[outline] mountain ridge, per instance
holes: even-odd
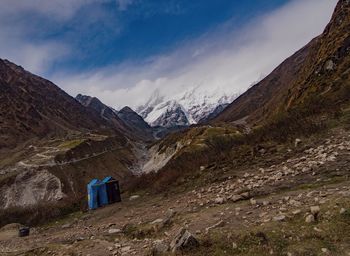
[[[216,122],[233,122],[245,118],[248,123],[255,125],[265,122],[266,118],[270,119],[280,113],[288,112],[297,107],[302,107],[314,98],[318,98],[319,102],[328,100],[329,106],[319,106],[317,111],[329,109],[336,106],[332,104],[330,99],[340,97],[345,101],[347,97],[345,90],[342,95],[341,90],[348,88],[348,57],[350,45],[349,25],[350,21],[349,1],[341,0],[336,7],[333,16],[321,35],[313,39],[305,46],[287,59],[265,78],[235,100],[213,121]],[[342,80],[344,83],[340,84]]]
[[[64,136],[70,133],[92,132],[97,130],[109,133],[117,132],[117,127],[109,127],[106,122],[93,112],[85,108],[69,95],[53,83],[29,72],[7,60],[0,59],[0,131],[0,148],[15,147],[28,140],[34,138],[39,139],[52,136]]]

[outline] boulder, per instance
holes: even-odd
[[[310,209],[311,214],[313,214],[316,218],[317,216],[318,215],[320,211],[320,207],[318,206],[311,206]]]
[[[311,223],[315,221],[315,219],[314,215],[310,214],[306,216],[305,221],[307,223]]]
[[[164,225],[168,225],[171,224],[173,218],[176,214],[177,213],[176,211],[172,209],[168,209],[167,211],[164,219],[163,222]]]
[[[181,228],[173,240],[170,245],[171,251],[173,252],[182,251],[180,250],[195,248],[199,246],[199,242],[198,241],[189,231],[184,228]]]
[[[216,199],[215,197],[214,203],[217,204],[224,204],[226,202],[225,198],[221,197],[217,197]]]
[[[169,246],[165,241],[161,240],[155,240],[153,243],[152,254],[153,256],[162,255],[163,255],[169,251]]]
[[[138,199],[140,196],[138,195],[133,195],[132,197],[131,195],[129,199],[130,201]]]
[[[110,234],[117,234],[123,232],[119,229],[113,228],[111,229],[109,229],[108,232]]]
[[[236,202],[241,200],[244,198],[240,195],[233,195],[229,198],[232,202]]]

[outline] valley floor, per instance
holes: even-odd
[[[58,221],[31,229],[31,235],[23,238],[17,238],[17,228],[6,227],[0,230],[0,255],[169,255],[168,247],[180,228],[186,228],[199,242],[198,247],[177,252],[181,255],[350,255],[350,131],[336,130],[326,138],[315,141],[305,141],[291,150],[296,153],[285,152],[292,156],[277,163],[278,155],[270,166],[267,161],[263,168],[255,165],[237,170],[225,169],[215,183],[176,193],[158,194],[140,193],[131,200],[125,197],[123,202],[89,212],[78,212]],[[209,168],[203,167],[202,172],[211,172]]]

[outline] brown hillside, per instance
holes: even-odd
[[[340,0],[337,6],[330,22],[322,34],[314,39],[307,45],[286,60],[264,79],[250,89],[227,107],[213,122],[234,122],[245,117],[250,124],[257,124],[279,113],[298,107],[311,105],[303,105],[311,102],[316,111],[329,110],[339,106],[350,98],[350,85],[349,76],[350,58],[349,54],[350,50],[350,2],[345,0]]]
[[[106,129],[105,122],[96,114],[83,106],[73,98],[49,81],[34,75],[26,71],[22,68],[6,60],[0,60],[0,150],[9,147],[14,148],[26,140],[63,136],[69,133],[84,132],[96,130]]]

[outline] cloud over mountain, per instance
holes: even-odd
[[[182,42],[176,50],[149,58],[141,62],[125,62],[119,65],[105,67],[84,73],[73,75],[58,74],[54,79],[67,90],[73,94],[80,92],[98,97],[108,104],[116,108],[126,105],[135,107],[146,102],[155,90],[159,90],[160,94],[170,99],[186,91],[197,87],[209,94],[233,94],[242,92],[253,83],[261,79],[266,75],[283,60],[305,44],[315,36],[319,34],[330,19],[336,0],[293,0],[278,9],[260,16],[251,21],[243,27],[237,28],[234,19],[228,21],[196,39]]]

